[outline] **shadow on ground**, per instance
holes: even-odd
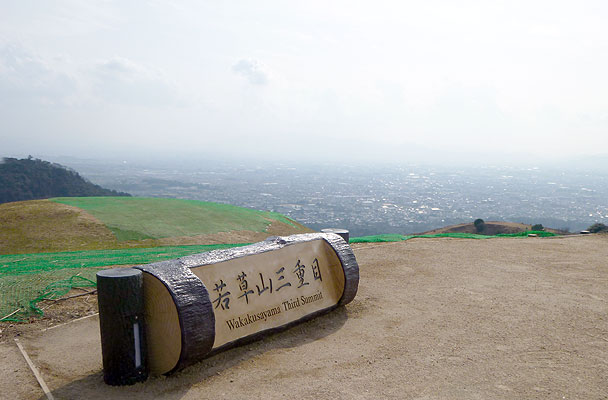
[[[58,399],[102,398],[113,399],[161,398],[166,399],[180,399],[187,394],[192,386],[204,383],[208,379],[240,364],[250,362],[255,362],[255,358],[262,354],[279,349],[292,348],[298,347],[330,335],[340,330],[349,317],[344,305],[328,313],[309,321],[292,327],[285,331],[270,335],[260,340],[239,346],[215,355],[170,376],[151,377],[145,382],[130,386],[114,387],[104,384],[102,370],[52,390],[53,396]],[[47,399],[43,395],[40,400]]]

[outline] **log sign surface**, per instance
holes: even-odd
[[[264,334],[285,328],[351,301],[356,294],[359,278],[358,266],[352,250],[340,236],[330,233],[319,233],[270,238],[263,242],[243,247],[209,252],[169,261],[135,267],[143,271],[144,301],[148,364],[151,374],[169,373],[199,361],[206,356]]]

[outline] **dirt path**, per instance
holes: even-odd
[[[537,238],[472,240],[452,239],[418,239],[397,243],[353,245],[362,272],[359,293],[352,303],[329,314],[258,342],[222,353],[168,378],[159,377],[131,387],[115,388],[102,384],[96,323],[94,318],[51,330],[22,341],[39,367],[57,399],[252,399],[256,398],[273,399],[380,399],[608,399],[608,236],[593,235],[545,239]],[[41,390],[32,391],[30,375],[11,371],[20,367],[18,356],[9,368],[3,360],[0,372],[0,386],[19,391],[15,397],[3,389],[0,398],[42,398]],[[0,356],[10,353],[6,342],[0,349]]]

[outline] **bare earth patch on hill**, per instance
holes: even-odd
[[[484,229],[481,234],[485,235],[510,234],[522,232],[531,230],[531,225],[520,223],[497,221],[486,221]],[[462,224],[454,225],[441,228],[426,232],[423,234],[457,233],[469,233],[473,234],[478,233],[473,223],[464,223]],[[567,233],[555,229],[545,228],[545,231],[554,233],[563,234]]]
[[[229,399],[252,398],[279,399],[493,399],[558,398],[599,399],[608,397],[608,261],[608,235],[590,235],[549,238],[496,238],[485,240],[451,239],[413,239],[406,242],[357,244],[353,248],[360,266],[361,278],[359,292],[353,302],[328,314],[265,339],[221,353],[170,377],[155,377],[142,384],[118,388],[105,385],[102,381],[98,325],[94,317],[40,333],[27,333],[22,341],[57,399]],[[5,357],[0,367],[0,387],[13,398],[35,399],[43,397],[12,342],[0,344],[0,354]]]
[[[101,222],[89,214],[78,208],[45,200],[35,200],[31,201],[6,203],[0,205],[0,254],[11,254],[87,250],[117,247],[118,242],[110,230]]]

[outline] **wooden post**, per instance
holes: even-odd
[[[334,233],[338,235],[344,239],[346,243],[349,243],[349,231],[345,229],[329,228],[325,228],[327,229],[322,229],[321,232],[326,233]]]
[[[133,268],[115,268],[101,271],[97,273],[98,300],[104,379],[108,385],[129,385],[146,380],[148,376],[146,353],[144,325],[143,279],[141,271]]]

